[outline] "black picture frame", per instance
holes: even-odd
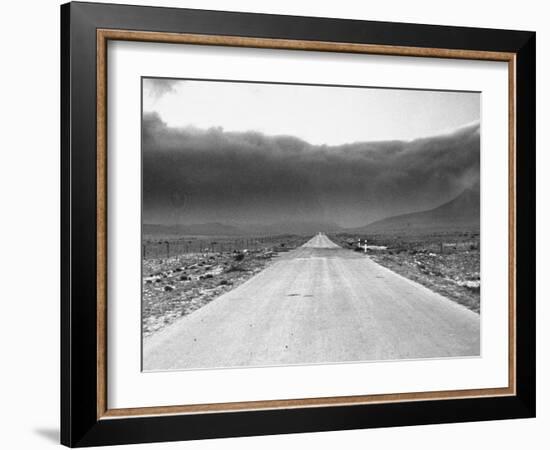
[[[72,2],[61,6],[61,337],[61,443],[71,447],[291,433],[535,417],[535,131],[535,32],[319,18]],[[98,29],[130,30],[331,42],[514,53],[516,57],[516,125],[515,129],[516,161],[516,362],[515,366],[516,394],[510,396],[346,405],[263,410],[130,417],[111,419],[98,417],[97,363],[98,359],[97,306],[97,140],[96,136],[97,112],[96,58]]]

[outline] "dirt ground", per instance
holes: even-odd
[[[404,236],[379,234],[358,236],[346,235],[331,236],[335,242],[353,251],[362,251],[356,247],[359,239],[367,239],[368,245],[367,255],[376,262],[411,280],[415,281],[444,296],[461,304],[478,313],[480,309],[480,264],[479,233],[475,231],[471,232],[460,231],[452,233],[430,233]]]
[[[143,337],[146,337],[172,323],[177,319],[194,311],[228,291],[232,290],[265,268],[279,253],[284,252],[303,244],[307,239],[299,237],[286,237],[271,243],[263,248],[251,250],[236,250],[223,252],[187,253],[167,258],[143,259],[142,324]]]

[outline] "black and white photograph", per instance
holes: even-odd
[[[298,365],[480,356],[480,92],[475,92],[142,77],[142,366],[144,371]]]
[[[550,373],[550,282],[550,201],[550,36],[546,3],[532,0],[499,3],[464,0],[456,6],[432,0],[409,1],[183,0],[32,0],[4,3],[2,34],[2,237],[2,427],[0,450],[46,450],[54,448],[119,448],[126,450],[470,450],[539,450],[550,439]]]

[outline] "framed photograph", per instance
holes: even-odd
[[[535,33],[531,32],[71,2],[61,7],[61,152],[62,194],[61,441],[70,447],[535,417]]]

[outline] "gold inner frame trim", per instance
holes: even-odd
[[[336,406],[430,400],[440,400],[483,397],[512,396],[516,394],[516,221],[516,173],[515,162],[516,154],[515,141],[516,119],[516,53],[437,48],[430,48],[316,41],[311,41],[196,34],[170,33],[107,29],[97,29],[97,94],[97,272],[97,419],[113,419],[125,417],[207,413]],[[499,388],[365,395],[238,402],[109,409],[107,402],[107,200],[107,45],[108,40],[171,43],[292,50],[371,54],[398,56],[444,58],[508,62],[509,84],[509,144],[508,148],[509,166],[509,230],[508,234],[509,256],[509,285],[508,306],[509,310],[508,375],[508,386]]]

